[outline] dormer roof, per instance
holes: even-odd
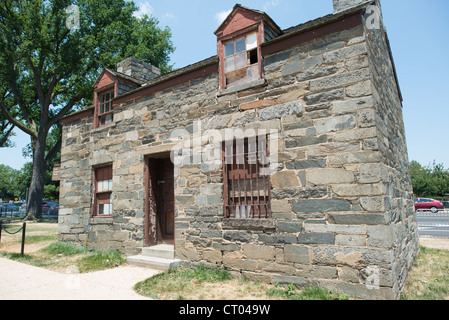
[[[228,16],[214,33],[218,38],[228,36],[243,29],[250,27],[256,24],[262,20],[267,27],[268,27],[278,35],[282,34],[282,30],[265,12],[253,9],[248,8],[240,4],[236,4],[231,12]]]

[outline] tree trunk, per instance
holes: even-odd
[[[39,132],[38,137],[35,142],[34,148],[33,159],[33,164],[32,177],[29,191],[28,196],[27,209],[27,213],[26,220],[31,220],[42,217],[42,205],[45,181],[46,168],[45,155],[46,146],[47,140],[47,134],[44,130],[40,129]]]

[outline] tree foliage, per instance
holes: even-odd
[[[54,144],[52,149],[47,148],[49,134],[65,115],[92,102],[92,86],[103,67],[114,68],[117,63],[131,56],[152,64],[164,71],[170,71],[172,67],[168,63],[168,56],[174,49],[169,28],[161,29],[156,19],[145,16],[141,18],[134,17],[133,13],[138,9],[133,2],[122,0],[1,0],[0,5],[0,108],[3,120],[30,135],[33,166],[30,189],[28,212],[32,218],[40,213],[45,181],[45,173],[61,146],[61,140]],[[72,11],[66,10],[71,6],[78,8],[74,17]]]
[[[436,164],[435,161],[430,166],[423,166],[414,160],[410,164],[411,173],[413,189],[414,189],[414,194],[418,197],[434,198],[435,199],[442,200],[446,199],[445,194],[449,194],[449,169],[445,169],[443,164]]]

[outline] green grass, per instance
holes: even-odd
[[[26,254],[22,257],[19,253],[8,253],[0,252],[0,256],[39,267],[56,270],[61,270],[71,266],[76,266],[81,273],[85,273],[113,268],[122,265],[126,263],[126,257],[118,252],[109,250],[105,251],[91,251],[71,244],[63,243],[54,243],[32,254]]]
[[[342,295],[338,293],[332,292],[322,288],[316,287],[309,287],[302,290],[297,290],[293,284],[291,284],[284,288],[277,285],[273,288],[267,290],[267,294],[269,297],[290,300],[348,300],[350,296],[346,295]]]
[[[165,298],[175,295],[177,299],[184,299],[184,296],[187,296],[194,291],[194,287],[203,283],[217,283],[233,279],[230,273],[221,269],[209,269],[202,266],[195,268],[194,269],[182,267],[170,270],[166,272],[158,274],[144,281],[137,283],[134,288],[138,294],[156,299]]]
[[[295,300],[346,300],[350,298],[346,295],[342,295],[319,288],[309,288],[300,291],[292,284],[284,288],[278,285],[274,286],[254,282],[246,280],[234,280],[228,271],[220,269],[209,269],[202,266],[195,268],[190,268],[182,267],[159,274],[152,277],[135,285],[134,290],[141,295],[150,297],[154,299],[175,300],[184,300],[211,299],[216,298],[226,300],[237,300],[241,298],[256,297],[260,299]],[[225,286],[229,292],[217,292]]]
[[[415,262],[411,273],[408,279],[405,290],[401,294],[401,300],[445,300],[449,299],[449,251],[421,247],[421,251]]]
[[[77,261],[77,265],[81,273],[107,269],[114,268],[126,263],[126,259],[123,255],[116,251],[106,250],[108,251],[96,251],[88,254]]]

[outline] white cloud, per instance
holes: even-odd
[[[134,12],[134,16],[139,18],[146,14],[146,15],[151,16],[153,13],[153,9],[149,2],[147,1],[142,1],[136,3],[139,8],[140,8],[139,11]]]
[[[264,11],[266,11],[271,7],[275,7],[279,5],[280,1],[281,0],[273,0],[265,2],[264,7],[263,5]]]
[[[228,16],[232,11],[232,9],[231,9],[227,11],[223,11],[216,14],[215,17],[219,24],[221,24]]]
[[[175,17],[173,13],[169,12],[167,13],[165,13],[162,18],[167,19],[174,19]]]

